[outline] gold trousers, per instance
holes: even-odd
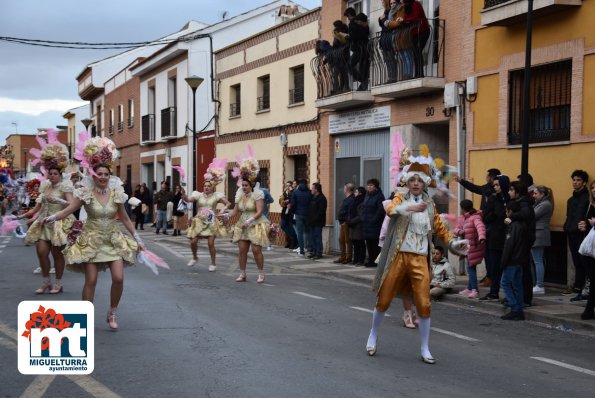
[[[377,311],[384,312],[388,309],[394,297],[413,297],[417,310],[417,314],[421,317],[430,317],[431,308],[430,297],[430,278],[427,260],[427,256],[409,253],[398,253],[394,260],[388,273],[380,288],[377,299],[376,306]]]

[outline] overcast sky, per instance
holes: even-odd
[[[95,2],[75,0],[0,0],[0,36],[61,41],[94,42],[131,42],[157,39],[179,30],[191,19],[209,24],[219,21],[224,11],[228,18],[271,2],[273,0],[169,0],[165,1],[129,0],[104,0]],[[121,51],[107,50],[77,50],[36,47],[0,41],[0,145],[4,144],[6,136],[15,133],[35,133],[37,128],[67,124],[62,116],[68,109],[84,104],[78,96],[76,77],[87,64]],[[309,9],[319,6],[322,0],[293,0]]]

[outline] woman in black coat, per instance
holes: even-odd
[[[365,261],[366,251],[365,241],[363,235],[363,231],[361,219],[362,204],[365,198],[365,187],[358,187],[355,191],[355,197],[349,207],[347,221],[346,221],[349,227],[349,236],[353,244],[353,260],[352,264],[358,266],[363,266]]]

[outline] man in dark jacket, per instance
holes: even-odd
[[[308,257],[315,260],[322,258],[323,247],[322,238],[322,230],[326,222],[327,199],[322,192],[321,183],[312,183],[312,198],[310,202],[308,216],[310,227],[311,241],[312,251]]]
[[[303,179],[299,181],[298,188],[291,194],[291,207],[295,214],[296,230],[299,248],[299,256],[305,256],[305,242],[308,243],[309,239],[309,232],[308,215],[311,199],[312,201],[312,194],[307,186],[306,180]]]
[[[338,221],[340,225],[339,243],[340,249],[340,258],[333,262],[335,263],[349,264],[352,260],[353,246],[350,238],[349,237],[349,226],[347,222],[350,205],[354,202],[354,186],[351,182],[344,185],[343,192],[345,196],[340,206],[338,216]]]
[[[529,228],[526,223],[513,216],[521,211],[521,203],[512,199],[507,205],[506,213],[508,219],[512,220],[508,225],[501,263],[502,269],[502,277],[501,284],[511,309],[509,313],[501,317],[501,319],[508,320],[524,320],[523,303],[524,292],[522,279],[523,279],[524,268],[522,264],[530,261],[530,255],[527,229]]]
[[[463,186],[464,189],[468,190],[473,193],[478,194],[482,196],[481,201],[480,210],[485,213],[488,197],[494,193],[493,186],[493,182],[495,177],[501,174],[499,169],[492,168],[487,171],[486,180],[486,184],[482,186],[476,185],[464,179],[462,179],[458,176],[455,176],[453,179]]]
[[[360,85],[357,91],[363,91],[368,90],[369,57],[368,52],[369,31],[368,18],[364,13],[357,14],[354,8],[350,7],[345,10],[344,15],[349,19],[348,32],[348,38],[352,54],[350,58],[350,66],[355,80],[359,81]]]
[[[589,205],[589,193],[586,187],[589,177],[587,172],[583,170],[576,170],[571,174],[573,191],[572,195],[567,201],[567,208],[564,229],[567,235],[569,248],[571,253],[575,270],[575,278],[573,286],[569,286],[566,290],[561,293],[564,295],[570,295],[576,293],[578,298],[585,284],[586,272],[584,261],[578,251],[580,245],[586,234],[586,233],[579,230],[578,225],[580,221],[585,221]]]
[[[154,202],[157,208],[158,215],[156,228],[156,234],[160,234],[160,229],[163,229],[163,234],[167,236],[167,206],[168,202],[173,202],[174,198],[173,194],[168,189],[167,183],[163,182],[161,184],[161,190],[155,194],[154,198]]]
[[[362,204],[361,222],[363,227],[363,233],[368,253],[368,260],[365,267],[374,267],[378,264],[374,263],[380,252],[379,241],[380,232],[386,213],[382,204],[385,198],[380,188],[378,179],[374,178],[367,181],[367,192],[364,200]]]
[[[525,249],[529,252],[535,241],[535,214],[533,204],[533,198],[528,196],[528,189],[524,182],[518,181],[512,181],[509,190],[510,201],[516,201],[520,206],[520,210],[514,211],[511,216],[506,218],[504,222],[507,225],[514,221],[519,221],[525,223],[526,227],[526,244],[529,246]],[[530,256],[524,262],[520,264],[523,268],[522,278],[524,297],[524,303],[527,307],[532,305],[533,291],[533,282],[532,278]]]

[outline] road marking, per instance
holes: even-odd
[[[369,308],[365,308],[354,306],[350,306],[349,308],[368,313],[373,314],[373,310],[367,309]],[[385,313],[385,317],[390,317],[392,316],[387,313]]]
[[[292,293],[306,297],[320,300],[324,300],[325,298],[318,296],[312,295],[307,293],[296,291],[292,292]]]
[[[50,375],[45,375],[41,376],[37,376],[33,381],[22,394],[21,397],[26,398],[41,397],[45,394],[51,383],[52,383],[56,376]]]
[[[430,329],[436,332],[448,335],[454,337],[464,340],[474,342],[479,342],[480,340],[466,336],[453,332],[452,332],[438,328],[432,327]]]
[[[77,375],[69,375],[67,377],[86,391],[95,397],[110,398],[121,398],[120,396],[111,390],[106,386],[89,376]]]
[[[590,375],[591,376],[595,376],[595,371],[580,367],[568,364],[558,361],[546,358],[540,357],[529,357],[532,359],[554,365],[558,366],[578,372]]]

